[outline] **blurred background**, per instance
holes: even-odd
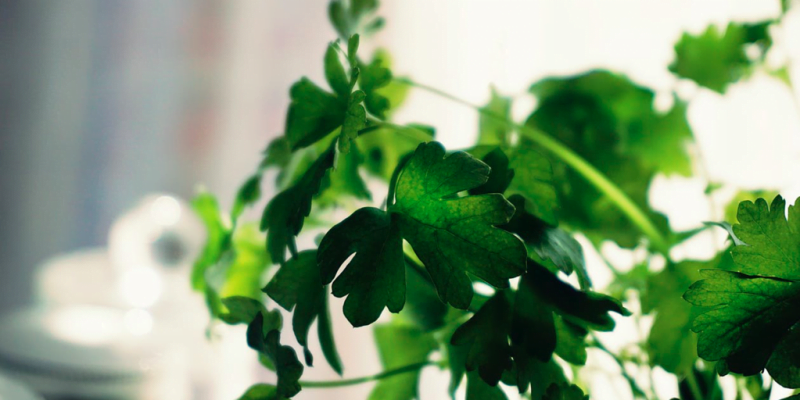
[[[0,313],[7,314],[50,298],[39,274],[44,262],[59,254],[108,245],[113,222],[154,193],[170,194],[149,201],[176,208],[202,185],[218,195],[227,210],[241,181],[254,170],[268,141],[282,133],[290,85],[304,74],[317,82],[323,79],[321,58],[327,43],[337,37],[327,20],[327,0],[259,1],[4,1],[0,1],[0,273]],[[765,70],[753,73],[721,94],[677,77],[667,68],[674,58],[673,46],[684,32],[701,33],[710,23],[723,27],[730,21],[760,21],[780,15],[780,1],[742,0],[601,1],[400,0],[383,2],[380,12],[387,20],[386,28],[362,45],[370,50],[385,46],[394,57],[394,72],[434,86],[481,105],[489,99],[491,85],[516,100],[513,115],[522,121],[535,105],[527,87],[544,76],[573,74],[596,68],[609,68],[656,92],[656,103],[670,103],[673,89],[689,102],[688,117],[698,144],[692,151],[703,156],[706,176],[694,178],[657,178],[650,195],[651,205],[666,213],[674,230],[692,229],[705,220],[720,219],[708,213],[704,191],[710,181],[726,185],[728,191],[759,188],[776,190],[792,201],[800,192],[800,92]],[[449,148],[463,148],[475,142],[478,117],[474,111],[414,90],[394,119],[436,125],[438,139]],[[190,294],[191,328],[177,335],[202,348],[197,364],[217,365],[226,356],[231,368],[256,369],[239,336],[230,343],[205,344],[203,300]],[[771,32],[774,42],[765,64],[786,68],[791,82],[800,82],[800,11],[797,6]],[[379,364],[366,330],[351,332],[339,312],[334,312],[340,350],[352,360],[351,376],[378,371]],[[232,399],[260,375],[233,374],[211,390],[194,383],[203,371],[172,379],[186,384],[174,398]],[[725,237],[708,237],[683,250],[685,256],[700,253]],[[423,376],[424,387],[446,387],[446,376],[435,371]],[[368,387],[339,392],[345,398],[363,398]],[[185,370],[197,358],[176,356]],[[324,392],[307,392],[298,397],[312,399]],[[191,235],[193,223],[188,216],[183,228]],[[602,289],[603,276],[594,277]]]

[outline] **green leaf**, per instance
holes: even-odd
[[[332,94],[319,87],[305,77],[293,85],[290,90],[291,101],[286,120],[285,134],[293,150],[311,145],[326,136],[338,127],[342,125],[349,106],[348,102],[344,102]]]
[[[219,264],[225,267],[218,272],[223,277],[223,281],[217,286],[220,296],[224,297],[235,296],[245,296],[255,299],[261,298],[261,288],[264,282],[264,276],[272,264],[270,258],[265,249],[265,236],[260,233],[257,225],[248,223],[237,228],[232,237],[232,244],[231,253],[228,257],[224,257],[225,262]]]
[[[400,312],[405,302],[405,267],[403,261],[402,239],[398,227],[392,221],[390,215],[376,208],[367,207],[358,210],[349,217],[330,229],[319,245],[318,258],[323,284],[327,284],[331,282],[346,259],[355,252],[356,255],[332,285],[333,293],[337,298],[349,295],[344,305],[344,313],[353,326],[364,326],[376,321],[384,307],[388,307],[391,312]]]
[[[530,384],[530,399],[542,399],[548,388],[554,384],[561,385],[568,385],[569,383],[562,369],[554,359],[544,362],[534,358],[516,355],[513,369],[503,377],[503,382],[513,385],[517,385],[521,392],[525,392]]]
[[[750,73],[755,62],[748,58],[745,52],[745,45],[756,44],[761,48],[762,53],[758,60],[762,60],[767,51],[771,46],[772,42],[768,29],[771,22],[766,22],[755,24],[744,24],[730,22],[724,32],[720,32],[714,24],[710,26],[699,36],[684,33],[681,39],[675,46],[676,57],[669,69],[681,77],[690,79],[705,87],[723,94],[729,84],[737,81]]]
[[[527,212],[525,197],[518,195],[512,195],[508,199],[516,208],[515,214],[510,222],[502,227],[518,235],[525,242],[529,249],[545,260],[549,260],[557,267],[568,275],[576,270],[582,288],[588,288],[592,286],[586,270],[582,247],[570,234],[556,227],[551,226],[537,217]]]
[[[248,324],[260,313],[266,314],[267,312],[263,304],[258,300],[242,296],[232,296],[221,299],[222,304],[227,308],[228,312],[220,315],[220,319],[226,323],[231,325],[240,324]]]
[[[339,151],[347,154],[350,150],[351,142],[358,137],[358,132],[366,127],[366,113],[363,103],[365,96],[364,91],[358,90],[353,92],[349,99],[349,104],[344,119],[338,144]]]
[[[365,167],[368,172],[387,181],[391,178],[392,173],[402,157],[414,151],[420,142],[406,135],[399,133],[397,129],[390,128],[380,128],[365,135],[359,137],[359,144],[365,155]],[[434,132],[432,128],[415,125],[411,129],[415,129],[422,135],[427,134],[429,140],[434,138]]]
[[[697,359],[696,343],[698,338],[691,331],[691,305],[682,300],[681,296],[700,275],[699,270],[716,266],[717,262],[684,261],[678,264],[668,266],[659,273],[651,275],[647,278],[646,290],[641,295],[642,313],[656,313],[647,341],[646,348],[652,365],[658,365],[668,372],[681,376],[686,376],[691,370]]]
[[[332,368],[341,375],[342,371],[341,365],[331,333],[330,323],[327,313],[326,288],[322,283],[316,260],[316,251],[303,251],[283,265],[264,289],[265,293],[287,311],[293,311],[292,325],[295,336],[299,344],[304,347],[306,354],[310,354],[308,348],[308,332],[315,318],[320,325],[327,323],[328,327],[319,327],[320,336],[323,352]]]
[[[384,49],[377,49],[373,55],[373,58],[368,67],[362,66],[362,70],[369,68],[370,72],[364,72],[369,75],[369,79],[381,85],[372,85],[373,87],[371,91],[364,90],[374,95],[378,95],[377,100],[367,100],[367,102],[376,102],[380,105],[385,101],[380,98],[384,99],[389,106],[380,113],[369,111],[379,117],[382,115],[384,119],[388,117],[402,105],[408,94],[410,86],[406,83],[400,82],[394,79],[391,73],[391,68],[392,62],[390,54]],[[390,79],[386,81],[387,74]],[[382,70],[386,69],[388,74]],[[362,89],[364,85],[362,82]]]
[[[206,288],[205,272],[212,266],[216,264],[230,242],[229,233],[226,223],[222,221],[222,216],[217,199],[213,194],[204,191],[197,194],[192,201],[192,207],[195,212],[203,222],[207,236],[206,242],[201,253],[194,263],[191,275],[192,287],[198,291],[204,291]]]
[[[546,79],[533,85],[531,90],[538,98],[538,107],[525,124],[548,133],[574,151],[620,187],[639,208],[643,209],[661,231],[668,231],[666,218],[650,209],[647,196],[649,184],[656,173],[689,175],[692,171],[691,162],[686,146],[692,137],[685,113],[685,105],[677,100],[675,106],[665,114],[656,112],[652,107],[655,95],[652,91],[635,85],[625,77],[604,71],[593,71],[576,77]],[[557,158],[551,158],[558,201],[560,221],[582,232],[595,243],[610,239],[625,247],[633,247],[639,244],[642,234],[617,207],[582,176]]]
[[[370,64],[362,64],[360,67],[359,83],[360,87],[366,94],[365,103],[366,109],[373,115],[381,119],[386,119],[386,113],[391,107],[390,100],[378,91],[387,86],[392,80],[392,73],[384,63],[384,60],[377,53]]]
[[[508,197],[516,194],[521,195],[526,199],[526,211],[554,226],[558,224],[556,213],[558,206],[556,191],[554,185],[553,169],[547,158],[533,148],[528,141],[523,141],[519,145],[508,151],[509,157],[509,165],[515,172],[515,177],[505,192]]]
[[[444,326],[449,309],[446,304],[442,303],[437,294],[434,285],[430,279],[429,275],[424,271],[423,267],[406,259],[406,294],[407,300],[404,308],[398,316],[416,325],[425,331],[429,331],[437,329]]]
[[[318,317],[318,336],[323,354],[327,361],[334,371],[341,375],[343,374],[343,366],[334,341],[333,336],[332,325],[328,303],[328,297],[324,295],[322,309]]]
[[[285,252],[288,247],[292,253],[296,252],[294,239],[301,231],[305,217],[309,216],[311,209],[312,199],[318,192],[323,179],[326,173],[333,165],[335,152],[332,148],[325,152],[313,163],[296,184],[286,189],[277,195],[269,202],[264,211],[261,222],[261,229],[267,231],[267,249],[272,258],[273,262],[281,263],[285,262]]]
[[[336,164],[323,181],[322,188],[315,200],[319,205],[323,207],[339,205],[346,205],[347,199],[371,200],[372,195],[361,175],[361,166],[364,162],[364,157],[355,142],[350,147],[348,154],[339,154]]]
[[[329,283],[350,254],[357,254],[333,286],[333,292],[338,298],[350,294],[345,303],[345,314],[354,326],[366,325],[376,320],[385,305],[393,312],[400,312],[405,301],[405,275],[402,250],[402,239],[406,239],[423,262],[435,285],[441,300],[463,310],[469,307],[472,297],[472,282],[466,273],[472,274],[497,287],[508,287],[508,279],[524,272],[526,251],[522,242],[511,234],[493,226],[507,222],[514,209],[499,193],[457,198],[453,194],[481,185],[488,179],[489,167],[465,153],[458,152],[446,157],[440,144],[433,142],[420,145],[405,167],[397,182],[397,201],[386,212],[373,208],[362,208],[330,230],[320,244],[318,260],[322,270],[323,283]]]
[[[508,287],[508,279],[518,276],[524,272],[526,252],[524,245],[517,237],[495,226],[508,222],[514,211],[513,206],[500,194],[488,194],[476,196],[456,197],[456,193],[474,188],[487,182],[490,167],[466,153],[456,152],[445,157],[445,150],[439,143],[431,142],[419,146],[401,173],[396,186],[396,202],[388,209],[396,219],[403,236],[411,245],[431,276],[441,300],[461,309],[468,308],[472,297],[472,283],[466,273],[470,273],[498,288]]]
[[[339,52],[335,43],[330,43],[324,56],[324,67],[326,80],[330,86],[338,96],[346,97],[350,95],[351,87],[349,79],[344,67],[339,56]]]
[[[731,252],[739,272],[715,270],[701,271],[703,279],[694,283],[683,297],[699,309],[691,329],[699,334],[697,351],[701,358],[717,362],[717,371],[721,374],[733,372],[749,375],[757,374],[766,368],[775,381],[785,387],[800,388],[800,356],[796,348],[798,341],[796,325],[800,320],[800,235],[800,216],[797,205],[790,207],[786,220],[784,199],[778,195],[769,207],[764,199],[739,204],[738,222],[733,231],[749,246],[735,246]]]
[[[231,221],[237,221],[239,217],[246,207],[247,207],[258,201],[261,195],[260,187],[262,174],[259,172],[250,177],[240,188],[237,193],[231,213]]]
[[[238,400],[281,400],[285,399],[284,397],[279,395],[275,386],[267,384],[257,384],[250,387]]]
[[[466,400],[507,400],[507,397],[499,386],[491,386],[482,379],[476,371],[467,373],[467,379]]]
[[[334,0],[329,4],[328,15],[334,27],[342,39],[348,39],[354,34],[360,31],[367,33],[371,33],[382,25],[381,18],[368,19],[376,11],[378,4],[378,0],[352,0],[348,2],[340,0]]]
[[[505,370],[509,370],[512,366],[511,351],[508,341],[507,334],[508,326],[511,321],[511,305],[506,292],[498,292],[469,320],[459,327],[452,336],[451,344],[455,346],[469,346],[465,364],[467,371],[477,370],[481,378],[491,386],[496,386]]]
[[[247,340],[248,346],[269,358],[272,363],[275,367],[278,378],[277,388],[276,389],[278,394],[285,397],[292,397],[301,391],[299,380],[303,372],[303,366],[299,361],[294,350],[288,346],[280,345],[280,327],[269,327],[264,324],[265,316],[260,311],[249,325],[247,331]]]
[[[429,354],[437,348],[437,343],[431,334],[425,333],[417,327],[393,323],[376,326],[374,332],[376,342],[384,370],[389,370],[426,361]],[[380,380],[369,395],[369,400],[409,400],[419,398],[418,391],[419,369]]]
[[[550,225],[556,226],[558,222],[555,213],[557,206],[556,194],[553,182],[553,172],[549,161],[532,147],[530,142],[525,141],[514,147],[479,146],[468,152],[478,158],[491,167],[491,172],[487,183],[469,192],[473,194],[488,193],[502,193],[510,197],[516,195],[522,196],[525,200],[525,208],[527,212],[546,222]]]
[[[481,158],[481,161],[488,165],[491,169],[487,181],[483,184],[469,190],[470,195],[475,195],[493,193],[504,193],[511,183],[515,174],[515,170],[509,167],[509,159],[500,147],[496,147]]]
[[[485,106],[481,108],[481,113],[479,117],[478,145],[494,145],[505,146],[510,143],[510,136],[512,132],[512,127],[504,120],[510,120],[511,114],[511,99],[507,97],[503,97],[499,95],[494,87],[492,87],[490,101]]]
[[[542,400],[584,400],[589,398],[589,395],[584,395],[581,389],[576,385],[564,385],[552,384],[547,390]]]
[[[263,152],[264,157],[260,165],[260,169],[265,169],[269,167],[273,167],[284,168],[290,161],[292,157],[292,151],[290,142],[286,136],[279,136],[271,141]]]
[[[357,52],[359,47],[360,41],[360,36],[357,34],[353,34],[348,40],[348,48],[347,52],[348,60],[352,66],[357,65]]]
[[[554,352],[565,361],[575,365],[585,365],[588,356],[586,348],[586,338],[588,334],[587,329],[566,321],[559,315],[555,315],[554,322],[556,333],[556,347]]]
[[[747,201],[755,202],[758,198],[762,198],[766,199],[770,198],[774,198],[779,195],[776,191],[768,190],[755,190],[751,191],[738,191],[724,209],[724,221],[731,223],[735,223],[737,216],[739,205],[741,203]]]
[[[513,348],[515,361],[520,369],[524,369],[525,365],[519,366],[532,357],[544,362],[549,361],[557,346],[559,332],[556,328],[558,322],[562,338],[568,338],[582,347],[587,329],[606,331],[612,330],[615,324],[609,313],[613,312],[623,315],[631,315],[616,299],[597,293],[579,291],[561,280],[543,266],[529,259],[528,271],[521,279],[515,296],[511,328],[509,334]],[[518,378],[519,389],[523,392],[527,386],[527,380]],[[571,358],[581,361],[582,355],[578,354]]]

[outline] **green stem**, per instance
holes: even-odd
[[[504,122],[518,131],[527,138],[538,144],[560,159],[578,173],[616,205],[619,210],[644,234],[649,238],[655,248],[664,254],[668,253],[668,245],[666,240],[646,214],[615,184],[592,165],[571,149],[545,133],[529,126],[518,124],[505,117],[492,112],[438,89],[403,78],[396,78],[395,81],[424,90],[475,110],[481,114],[493,119]]]
[[[698,383],[695,376],[694,371],[690,371],[687,375],[685,379],[695,400],[703,400],[704,398],[702,392]]]
[[[418,371],[427,366],[438,365],[434,362],[427,361],[408,365],[394,369],[387,370],[377,374],[363,377],[339,380],[331,381],[300,381],[301,388],[326,388],[348,386],[355,385],[380,380],[401,374]]]

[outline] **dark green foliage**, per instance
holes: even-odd
[[[269,202],[264,211],[261,222],[261,229],[267,231],[267,248],[274,262],[281,263],[285,262],[285,255],[287,247],[293,254],[297,252],[294,239],[300,232],[303,226],[304,219],[310,214],[313,197],[318,193],[324,177],[328,170],[333,167],[335,151],[332,147],[321,155],[319,159],[311,165],[296,184],[286,189],[277,195]]]
[[[279,395],[275,386],[266,384],[257,384],[250,387],[238,400],[280,400],[285,399],[284,397]]]
[[[574,385],[560,385],[552,384],[547,390],[544,397],[541,399],[546,400],[583,400],[588,399],[588,396],[584,396],[583,392],[578,386]]]
[[[267,357],[275,367],[278,378],[276,389],[277,394],[284,397],[292,397],[301,391],[299,380],[304,368],[298,359],[294,350],[290,346],[280,345],[280,333],[281,323],[280,314],[259,312],[248,326],[247,333],[247,340],[248,346]]]
[[[329,44],[323,58],[326,88],[303,77],[291,87],[284,134],[270,142],[256,171],[238,189],[229,214],[222,212],[214,197],[203,192],[192,202],[209,235],[192,272],[192,287],[204,293],[213,318],[228,324],[248,324],[246,343],[258,353],[260,363],[277,374],[277,384],[254,384],[240,399],[285,400],[304,388],[338,386],[377,381],[368,399],[416,400],[422,368],[432,366],[450,369],[450,396],[466,378],[466,400],[507,400],[500,382],[535,400],[586,400],[588,396],[569,380],[588,359],[590,346],[614,358],[635,397],[650,398],[651,385],[639,387],[648,362],[676,375],[681,399],[719,400],[722,393],[715,374],[738,373],[737,398],[746,390],[754,399],[772,396],[759,372],[766,369],[777,384],[800,387],[800,219],[794,206],[785,219],[783,198],[777,197],[770,209],[763,200],[739,205],[739,224],[711,223],[729,231],[734,246],[709,261],[672,261],[670,248],[711,227],[672,233],[665,218],[648,207],[648,188],[656,174],[690,176],[694,169],[687,149],[693,139],[686,117],[687,104],[672,93],[673,107],[663,111],[654,109],[655,92],[614,73],[597,70],[570,77],[546,78],[530,87],[538,105],[522,126],[511,119],[512,99],[492,90],[488,105],[473,108],[480,114],[477,147],[449,154],[434,138],[434,127],[392,122],[393,115],[412,87],[468,104],[434,88],[392,76],[389,54],[378,49],[369,60],[358,57],[362,36],[381,28],[384,19],[376,16],[377,0],[332,0],[328,12],[340,39]],[[753,24],[731,23],[723,33],[710,28],[700,36],[685,35],[677,45],[672,71],[719,92],[760,66],[771,43],[769,22]],[[315,320],[322,354],[340,376],[342,365],[333,339],[328,291],[344,300],[343,313],[353,326],[372,325],[387,308],[396,315],[373,329],[384,371],[370,376],[328,382],[300,381],[304,368],[293,348],[281,343],[282,314],[265,306],[265,294],[292,315],[292,329],[309,368],[314,364],[308,335]],[[647,338],[612,353],[592,331],[611,331],[616,323],[611,314],[631,315],[619,300],[593,291],[582,247],[572,233],[583,233],[596,248],[607,239],[625,248],[637,247],[635,267],[625,273],[608,264],[614,278],[608,290],[616,297],[640,301],[642,312],[655,318]],[[246,209],[261,201],[263,175],[276,172],[278,194],[267,202],[261,222],[266,238],[250,224],[238,222]],[[304,229],[316,233],[317,249],[297,249],[296,238]],[[769,195],[763,191],[737,193],[732,204]],[[371,188],[388,183],[387,198],[373,195]],[[268,283],[263,281],[271,264],[281,264]],[[580,290],[559,276],[575,273]],[[787,66],[766,72],[788,79]],[[749,59],[745,47],[756,46],[762,53]],[[665,267],[655,274],[651,269],[662,256]],[[722,188],[721,184],[709,183],[706,195]],[[640,367],[634,377],[627,374],[632,363]],[[564,361],[571,364],[572,375],[563,370]],[[724,220],[734,220],[728,205]]]
[[[699,334],[698,355],[706,360],[717,361],[717,371],[721,374],[733,372],[749,375],[760,373],[765,367],[775,381],[786,387],[800,387],[800,355],[796,325],[800,319],[800,273],[798,267],[800,260],[800,216],[796,205],[789,208],[788,221],[785,215],[785,201],[778,195],[769,207],[764,199],[739,204],[738,223],[733,229],[736,235],[748,245],[733,247],[732,253],[737,271],[709,270],[701,272],[703,279],[693,284],[684,296],[687,301],[700,308],[691,328]]]
[[[469,306],[472,296],[471,282],[465,272],[472,274],[499,288],[508,287],[508,279],[521,275],[525,269],[525,251],[523,243],[515,237],[495,227],[508,222],[514,211],[513,206],[500,194],[488,194],[475,196],[455,197],[456,193],[481,185],[488,180],[489,167],[466,153],[458,152],[446,156],[443,147],[435,142],[420,145],[403,170],[397,182],[396,201],[389,209],[396,219],[404,238],[410,243],[430,274],[441,300],[463,310]]]
[[[345,220],[331,228],[325,236],[319,246],[318,259],[323,283],[328,284],[333,280],[342,264],[353,253],[357,254],[332,285],[334,295],[338,297],[349,296],[344,305],[345,316],[356,327],[370,324],[378,318],[384,307],[396,313],[402,309],[405,302],[405,267],[403,259],[402,240],[398,226],[394,224],[389,214],[378,209],[369,207],[358,210]]]
[[[463,346],[467,347],[465,366],[467,371],[477,370],[481,378],[492,386],[496,386],[505,370],[509,370],[512,366],[511,349],[508,342],[507,333],[511,319],[511,303],[506,292],[498,292],[467,322],[457,329],[451,338],[451,344],[455,346]]]
[[[723,94],[729,84],[737,81],[751,72],[754,64],[763,58],[765,53],[772,46],[772,40],[769,34],[770,21],[756,24],[731,23],[728,24],[723,33],[714,25],[709,26],[701,35],[692,35],[686,32],[675,46],[676,58],[670,66],[670,70],[680,76],[694,81],[700,85]],[[745,45],[757,45],[761,52],[759,60],[752,60],[746,56]]]
[[[608,312],[614,312],[624,315],[630,314],[619,302],[612,298],[595,293],[578,291],[560,280],[543,266],[529,260],[528,271],[522,278],[513,299],[505,292],[498,292],[467,322],[454,333],[450,344],[456,346],[468,346],[467,356],[465,364],[467,370],[478,370],[482,378],[492,385],[496,384],[504,373],[512,372],[508,379],[519,387],[520,392],[525,392],[531,382],[538,382],[537,375],[560,376],[554,372],[545,372],[560,367],[547,365],[556,349],[558,337],[581,344],[589,329],[605,331],[613,330],[614,322]],[[573,359],[580,361],[581,355],[573,355]]]
[[[672,109],[663,115],[652,109],[654,93],[650,90],[637,86],[626,78],[606,71],[594,71],[574,77],[545,79],[533,85],[530,91],[539,99],[539,105],[526,122],[528,126],[549,133],[597,168],[620,187],[642,210],[650,210],[647,200],[647,190],[655,173],[688,175],[691,171],[691,163],[685,147],[692,137],[685,115],[686,105],[677,100]],[[592,240],[611,239],[624,247],[631,247],[639,243],[640,235],[638,229],[601,193],[582,176],[558,159],[551,159],[561,221],[583,232]],[[648,211],[648,215],[662,231],[667,231],[666,218],[652,211]]]
[[[316,251],[303,251],[282,266],[264,289],[265,293],[288,312],[294,310],[292,323],[295,336],[299,344],[303,346],[308,358],[308,333],[313,321],[317,319],[319,337],[323,352],[329,364],[337,373],[342,374],[341,362],[332,337],[327,305],[327,287],[323,286],[316,260]]]
[[[434,283],[441,300],[463,310],[468,308],[472,298],[472,283],[466,271],[499,288],[508,287],[508,280],[525,271],[525,249],[519,239],[493,226],[508,222],[514,208],[499,193],[459,198],[453,197],[455,193],[481,185],[488,179],[489,167],[465,153],[458,152],[445,157],[444,150],[437,142],[421,144],[402,171],[396,185],[396,202],[386,212],[373,208],[361,209],[331,229],[321,243],[318,258],[325,284],[331,281],[345,259],[355,252],[357,256],[333,285],[334,296],[351,295],[345,303],[345,314],[354,326],[369,324],[377,319],[384,305],[394,312],[400,312],[405,301],[405,281],[401,239],[407,240],[423,262]]]

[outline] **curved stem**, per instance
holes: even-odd
[[[398,78],[394,81],[424,90],[475,110],[481,114],[493,119],[503,122],[511,126],[527,138],[540,145],[581,175],[593,186],[611,200],[624,215],[644,234],[649,238],[655,248],[664,254],[668,253],[668,245],[666,240],[646,214],[615,184],[611,181],[596,168],[571,149],[552,137],[541,131],[525,125],[518,124],[505,117],[487,110],[453,95],[432,87],[412,81],[406,78]]]
[[[377,374],[363,377],[330,381],[301,381],[299,382],[302,388],[326,388],[347,386],[356,385],[388,378],[400,374],[418,371],[427,366],[436,365],[436,362],[426,361],[424,362],[416,363],[393,369],[387,370]]]

